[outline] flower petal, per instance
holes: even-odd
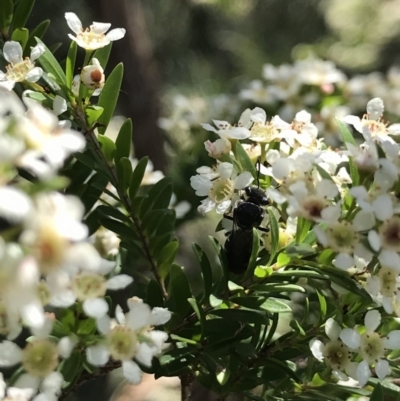
[[[375,365],[375,371],[379,379],[382,380],[390,373],[390,369],[389,364],[387,360],[380,359]]]
[[[381,315],[379,311],[377,310],[371,310],[366,313],[364,320],[367,333],[371,333],[374,332],[381,322]]]
[[[13,41],[9,41],[4,44],[3,51],[3,55],[6,60],[11,63],[17,63],[21,61],[23,55],[22,48],[19,42]]]
[[[22,351],[18,345],[11,341],[6,340],[1,343],[0,344],[0,367],[8,367],[13,366],[21,362],[22,358]]]
[[[341,331],[340,336],[339,336],[343,343],[352,349],[356,349],[360,346],[361,340],[359,333],[356,330],[348,328],[346,328]]]
[[[124,377],[131,383],[134,384],[139,384],[141,381],[142,376],[142,372],[138,365],[135,362],[131,361],[123,361],[122,364],[122,369]]]
[[[95,298],[93,299],[89,299],[84,301],[82,306],[84,311],[87,316],[92,317],[97,319],[103,317],[108,311],[109,307],[107,302],[102,298]]]
[[[315,358],[320,361],[323,361],[324,357],[323,354],[324,348],[324,344],[319,340],[315,338],[310,341],[309,346],[312,353]]]
[[[394,330],[390,332],[384,341],[385,345],[385,348],[392,349],[400,349],[400,330]]]
[[[358,365],[356,373],[357,380],[359,381],[361,387],[364,387],[367,383],[370,377],[370,370],[367,361],[363,361]]]
[[[248,186],[252,183],[254,179],[251,173],[247,171],[242,173],[236,178],[235,183],[235,189],[243,189]]]
[[[121,274],[113,277],[108,280],[106,285],[108,290],[117,290],[125,288],[133,282],[133,278],[125,274]]]
[[[66,14],[65,12],[65,18],[69,27],[73,32],[77,34],[81,32],[82,30],[82,24],[80,20],[76,14],[71,12],[67,12]]]
[[[95,366],[101,366],[105,365],[108,361],[110,356],[108,348],[104,345],[94,345],[96,346],[91,346],[86,349],[86,354],[88,362]]]
[[[150,325],[154,325],[155,326],[164,324],[168,321],[169,321],[171,317],[171,313],[167,308],[155,307],[154,307],[151,312],[150,321]]]
[[[111,41],[115,41],[121,39],[125,36],[126,32],[127,31],[123,28],[117,28],[113,29],[109,32],[106,34],[106,38]]]

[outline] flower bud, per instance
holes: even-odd
[[[99,62],[96,58],[92,58],[92,64],[85,66],[82,70],[80,75],[82,83],[88,88],[93,90],[102,88],[104,86],[105,78],[104,71]]]

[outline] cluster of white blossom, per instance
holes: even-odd
[[[370,99],[378,97],[384,101],[387,113],[394,117],[400,116],[400,70],[397,66],[390,68],[386,75],[378,72],[362,75],[356,75],[349,78],[331,62],[314,58],[296,61],[292,64],[285,64],[277,66],[267,64],[263,66],[262,79],[253,80],[235,96],[211,96],[204,98],[171,94],[166,101],[167,105],[173,104],[171,111],[167,111],[167,117],[162,118],[158,124],[173,137],[179,136],[179,143],[184,145],[189,142],[191,137],[188,132],[196,130],[199,124],[212,118],[217,115],[232,118],[250,104],[264,106],[285,120],[292,120],[299,110],[306,109],[310,112],[312,119],[320,134],[328,145],[335,146],[340,145],[340,134],[335,119],[343,118],[347,115],[363,113],[366,104]]]
[[[318,136],[318,127],[311,122],[311,114],[304,110],[297,113],[289,124],[276,115],[268,122],[265,111],[258,107],[243,111],[238,124],[232,125],[225,121],[214,121],[215,127],[204,123],[204,128],[219,136],[215,142],[205,141],[205,147],[211,157],[215,158],[215,167],[200,167],[191,179],[191,184],[197,195],[204,197],[197,211],[204,213],[216,208],[217,213],[225,213],[230,211],[244,188],[254,180],[251,174],[241,169],[236,146],[237,141],[244,141],[243,146],[254,163],[260,159],[261,182],[270,184],[266,189],[266,194],[273,201],[272,209],[279,222],[280,237],[278,246],[282,247],[293,241],[299,217],[311,221],[317,241],[316,251],[330,250],[333,267],[350,272],[369,293],[377,306],[382,306],[387,314],[400,314],[400,202],[398,198],[400,147],[393,137],[400,134],[400,124],[389,125],[382,120],[384,105],[382,99],[374,98],[367,103],[367,109],[362,119],[352,115],[343,116],[342,121],[352,126],[362,137],[362,143],[358,144],[350,134],[345,142],[345,148],[332,150]],[[364,386],[370,376],[370,367],[374,367],[379,379],[390,373],[387,350],[400,348],[400,331],[393,331],[385,339],[373,331],[380,325],[380,314],[375,309],[367,311],[364,331],[351,328],[340,328],[336,321],[329,319],[325,326],[329,340],[325,345],[319,340],[313,340],[311,345],[314,355],[326,361],[340,379],[345,379],[344,371]],[[333,284],[332,288],[341,294],[347,291]],[[265,247],[269,249],[269,245],[265,240]]]
[[[119,305],[116,309],[117,322],[109,317],[109,304],[105,298],[108,291],[126,288],[134,280],[131,276],[119,273],[120,267],[115,260],[120,240],[108,231],[100,233],[92,244],[88,236],[88,227],[82,222],[86,212],[80,198],[53,190],[65,186],[59,176],[59,170],[70,156],[86,148],[85,136],[71,128],[71,120],[59,120],[59,116],[70,116],[67,112],[72,106],[68,94],[42,97],[53,102],[51,111],[40,103],[42,69],[33,64],[45,51],[44,45],[39,44],[32,49],[30,58],[23,59],[21,44],[11,41],[4,44],[3,55],[9,63],[5,72],[0,74],[0,334],[4,339],[0,344],[0,368],[21,367],[10,383],[0,378],[0,399],[37,400],[56,400],[63,386],[62,361],[69,358],[75,349],[85,352],[87,361],[94,366],[106,365],[110,356],[116,361],[121,361],[125,377],[133,383],[140,383],[141,370],[134,360],[151,367],[152,358],[160,353],[168,336],[164,331],[153,330],[155,325],[165,324],[172,316],[167,309],[150,307],[135,297],[128,300],[129,313],[124,315]],[[71,38],[88,51],[106,46],[111,41],[123,38],[125,29],[115,29],[105,34],[111,24],[95,23],[84,31],[76,14],[66,12],[66,21],[77,36]],[[76,310],[76,319],[92,319],[96,333],[88,340],[78,332],[78,322],[68,335],[58,336],[54,334],[56,320],[62,317],[62,310]],[[98,60],[92,59],[91,64],[83,67],[78,82],[92,90],[91,97],[104,86],[105,77]],[[12,90],[18,82],[33,90],[24,91],[22,102]],[[18,337],[20,345],[26,339],[25,346],[19,347],[14,341]],[[100,244],[101,254],[95,246]],[[24,330],[29,330],[29,339]]]

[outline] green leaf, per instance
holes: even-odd
[[[221,317],[225,319],[231,319],[239,321],[245,323],[254,324],[260,324],[264,325],[268,323],[268,319],[265,313],[261,311],[250,309],[240,308],[242,309],[219,309],[209,312],[209,314]]]
[[[95,173],[90,179],[86,185],[85,190],[81,196],[81,200],[85,207],[86,212],[89,212],[100,197],[103,192],[101,188],[105,188],[108,183],[108,178],[104,174],[100,173]]]
[[[66,77],[60,65],[52,53],[39,38],[36,38],[37,43],[42,43],[45,48],[45,52],[40,56],[38,60],[41,65],[46,72],[53,75],[57,81],[63,84],[66,84]]]
[[[150,190],[147,195],[148,197],[148,201],[142,204],[141,213],[142,216],[154,209],[163,209],[168,207],[171,199],[172,193],[172,179],[169,177],[165,177],[157,182]]]
[[[71,88],[74,75],[76,59],[77,51],[77,44],[75,41],[71,41],[67,56],[66,63],[65,76],[66,74],[66,84],[68,88]],[[88,125],[93,126],[93,122]],[[85,112],[86,114],[86,109]]]
[[[398,397],[400,392],[400,387],[389,380],[387,379],[381,380],[377,378],[370,378],[368,382],[370,383],[368,384],[373,384],[375,389],[379,384],[382,387],[384,394],[394,398],[394,397]],[[378,389],[378,394],[380,394],[380,392]]]
[[[369,400],[372,401],[384,401],[383,389],[380,383],[378,383],[375,387],[373,392],[371,395]]]
[[[290,263],[291,259],[291,257],[285,253],[281,253],[278,255],[277,262],[277,266],[278,268],[286,266]]]
[[[81,319],[79,322],[77,332],[78,335],[86,335],[93,334],[96,330],[96,320],[92,318],[89,318],[85,319]]]
[[[211,293],[212,283],[212,271],[210,262],[207,256],[201,247],[193,242],[192,248],[195,255],[200,264],[201,271],[201,275],[203,279],[204,299],[208,299],[208,298]]]
[[[301,326],[297,320],[293,319],[290,322],[290,327],[292,327],[295,331],[297,333],[302,336],[305,336],[306,334],[304,330]]]
[[[133,172],[132,177],[129,188],[129,197],[132,202],[133,202],[134,198],[135,198],[144,176],[148,161],[149,160],[147,156],[144,156],[138,163],[135,168]]]
[[[275,215],[272,210],[272,209],[268,208],[267,210],[269,218],[269,225],[271,236],[271,254],[270,259],[268,265],[270,265],[274,259],[276,254],[278,250],[279,242],[279,227],[278,222]]]
[[[118,161],[116,165],[117,169],[117,174],[120,187],[123,192],[126,193],[129,187],[132,177],[132,164],[129,158],[125,157],[123,157]]]
[[[297,225],[296,230],[296,242],[297,244],[301,244],[308,233],[309,233],[311,225],[311,222],[303,217],[298,217]]]
[[[107,218],[108,217],[112,217],[122,222],[129,222],[129,217],[127,216],[116,206],[101,205],[96,208],[96,209],[101,215]]]
[[[104,111],[102,115],[99,120],[99,123],[103,125],[98,128],[99,134],[104,134],[108,124],[114,112],[117,102],[119,95],[121,85],[123,76],[123,64],[121,63],[116,66],[107,79],[99,97],[98,105],[104,108]]]
[[[83,360],[83,354],[80,350],[74,349],[76,350],[73,350],[69,358],[65,360],[62,364],[61,372],[65,381],[69,383],[73,382],[77,375],[79,375],[81,371],[81,367]]]
[[[255,180],[257,177],[257,171],[253,163],[248,154],[243,147],[239,141],[237,141],[236,146],[236,156],[243,170],[243,171],[247,171],[251,173]]]
[[[201,305],[200,306],[195,298],[188,298],[188,301],[195,313],[199,321],[201,328],[201,336],[200,340],[204,338],[205,324],[206,319],[205,316],[204,312]]]
[[[110,165],[113,163],[115,151],[116,147],[115,148],[115,144],[109,137],[102,135],[98,135],[98,140],[100,144],[101,149],[107,161]]]
[[[88,126],[93,127],[98,121],[100,117],[104,111],[104,109],[98,106],[94,105],[90,105],[85,108],[85,116]],[[99,135],[99,142],[101,142],[101,138]]]
[[[99,59],[98,60],[103,69],[105,69],[109,58],[112,47],[112,42],[111,42],[106,46],[96,50],[93,56],[93,58]]]
[[[115,159],[115,163],[123,157],[129,158],[131,152],[132,138],[132,120],[130,119],[125,120],[120,129],[119,133],[115,142],[116,148]]]
[[[146,303],[150,305],[152,308],[157,307],[164,307],[164,300],[162,291],[160,285],[154,280],[150,280],[148,285],[147,288],[147,292]]]
[[[163,278],[166,275],[170,266],[175,259],[179,246],[179,244],[177,240],[175,240],[165,245],[159,253],[154,255],[159,265],[158,264],[158,269]]]
[[[357,146],[356,142],[353,135],[349,129],[347,124],[338,119],[336,119],[336,121],[339,127],[340,132],[342,137],[343,143],[347,146],[346,144],[349,143],[355,146]]]
[[[15,12],[13,20],[13,29],[21,28],[25,27],[27,21],[30,16],[31,13],[34,5],[35,4],[35,0],[21,0],[18,5]]]
[[[8,36],[8,32],[13,16],[13,11],[14,7],[13,2],[12,0],[2,0],[0,10],[0,32],[6,37]]]
[[[167,305],[168,309],[181,315],[181,316],[185,316],[190,312],[191,306],[188,300],[192,295],[189,283],[187,278],[182,268],[178,264],[173,263],[170,268],[169,279],[169,287],[168,291],[169,295],[169,299],[167,301]]]
[[[117,234],[118,235],[122,238],[127,238],[128,240],[132,238],[134,235],[131,228],[126,225],[123,223],[113,219],[107,218],[105,218],[100,220],[101,225]]]
[[[294,284],[271,283],[266,283],[268,284],[260,284],[251,286],[251,290],[253,290],[259,293],[272,293],[277,292],[275,293],[292,292],[302,292],[302,293],[306,292],[304,288],[298,285]]]
[[[290,312],[292,311],[290,307],[290,306],[283,302],[273,298],[269,298],[259,307],[262,309],[272,313],[285,313]]]
[[[313,255],[316,253],[316,249],[309,244],[304,242],[301,243],[297,245],[293,245],[293,243],[285,248],[286,253],[290,258],[303,257]]]
[[[36,44],[36,37],[40,39],[42,39],[46,32],[50,24],[50,20],[44,20],[34,28],[29,37],[28,44],[27,42],[26,49],[30,49],[30,48],[35,46]]]
[[[325,321],[325,317],[327,312],[327,303],[325,298],[317,289],[316,291],[320,306],[320,317],[322,321]]]
[[[25,47],[28,41],[29,37],[29,30],[25,28],[17,28],[19,29],[15,29],[11,37],[12,40],[15,41],[19,42],[21,45],[22,49],[25,49]],[[29,48],[29,52],[30,54],[30,50]]]
[[[251,255],[249,261],[249,268],[245,278],[247,278],[252,276],[255,268],[257,264],[257,260],[259,251],[260,243],[260,239],[259,234],[257,229],[253,227],[252,244],[252,250]]]

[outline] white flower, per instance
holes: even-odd
[[[261,143],[269,143],[275,141],[279,141],[281,138],[280,134],[277,128],[272,121],[268,123],[266,113],[262,108],[256,107],[251,112],[250,117],[253,122],[253,125],[251,129],[251,134],[249,138],[250,140]]]
[[[284,121],[278,116],[272,118],[271,122],[280,132],[281,137],[285,139],[289,145],[293,148],[300,146],[312,149],[319,149],[320,145],[318,141],[317,142],[318,131],[317,127],[311,122],[311,114],[303,110],[298,112],[291,124]]]
[[[204,167],[197,169],[198,174],[191,177],[191,187],[196,190],[196,195],[201,196],[207,196],[207,198],[201,201],[201,204],[198,208],[198,212],[205,213],[211,211],[216,207],[217,213],[222,214],[230,207],[235,189],[241,190],[248,186],[254,180],[250,172],[244,172],[235,177],[235,174],[232,163],[224,162],[218,164],[216,172],[210,168]]]
[[[367,114],[361,119],[358,117],[353,115],[349,115],[343,118],[343,121],[352,125],[359,132],[363,134],[365,139],[367,140],[363,127],[367,127],[371,135],[372,139],[380,143],[386,141],[391,143],[395,143],[389,135],[400,136],[400,124],[393,124],[388,127],[386,123],[382,121],[382,117],[384,109],[384,105],[382,99],[378,98],[374,98],[367,103]]]
[[[118,40],[124,37],[126,32],[124,28],[117,28],[110,31],[106,34],[106,32],[110,29],[111,25],[110,23],[105,23],[93,22],[89,29],[87,28],[84,30],[81,22],[77,15],[71,12],[66,12],[65,16],[67,23],[70,28],[76,35],[75,37],[71,34],[67,35],[80,46],[87,50],[95,50],[103,47],[107,45],[112,41]]]
[[[84,149],[86,143],[84,137],[80,133],[70,129],[64,129],[59,125],[59,121],[55,115],[38,104],[30,103],[26,118],[21,116],[14,128],[16,134],[25,141],[26,150],[16,159],[16,164],[31,171],[35,174],[44,178],[55,174],[55,170],[61,167],[68,156],[73,153]]]
[[[251,125],[250,116],[250,109],[246,109],[242,114],[237,127],[232,127],[231,124],[226,121],[216,120],[212,120],[217,128],[217,129],[209,124],[201,124],[203,128],[207,130],[215,133],[223,139],[228,140],[240,140],[248,138],[250,136],[250,132],[247,126]]]
[[[98,60],[99,59],[94,58],[91,60],[91,64],[84,67],[83,68],[80,75],[81,81],[86,87],[93,90],[96,89],[102,89],[105,82],[105,78],[104,71]]]
[[[400,286],[400,280],[399,271],[383,265],[379,269],[378,275],[367,277],[367,283],[366,288],[372,297],[377,303],[382,305],[388,314],[392,314],[394,309],[393,307],[396,303],[400,301],[400,292],[398,289]]]
[[[339,70],[336,67],[331,61],[325,61],[318,59],[311,59],[297,61],[295,65],[296,71],[299,75],[300,80],[307,85],[315,85],[320,87],[324,92],[329,93],[333,92],[334,89],[332,84],[342,83],[346,81],[346,76]]]
[[[0,71],[0,86],[10,90],[14,87],[16,82],[21,82],[25,81],[32,82],[37,82],[41,77],[43,72],[41,68],[34,65],[34,61],[44,53],[45,49],[44,44],[39,44],[32,48],[30,57],[23,60],[23,53],[21,45],[15,41],[9,41],[4,44],[3,51],[3,56],[10,64],[6,66],[6,73]]]
[[[310,341],[310,348],[315,358],[321,361],[325,360],[325,363],[332,368],[333,373],[339,380],[348,380],[347,376],[344,372],[350,369],[351,363],[351,352],[349,348],[342,343],[339,339],[341,329],[338,323],[330,317],[325,324],[325,332],[329,339],[329,341],[325,344],[321,341],[315,338]]]
[[[219,139],[218,139],[214,142],[207,140],[204,144],[209,156],[218,159],[225,155],[229,154],[231,150],[231,143],[230,141],[226,139],[221,138]]]
[[[376,374],[381,381],[390,373],[389,363],[384,358],[386,349],[396,349],[400,348],[400,330],[395,330],[389,333],[386,338],[382,338],[379,333],[375,332],[381,321],[381,314],[376,310],[371,310],[366,313],[364,321],[366,331],[360,335],[357,330],[348,328],[342,330],[340,334],[340,339],[351,349],[359,352],[363,360],[357,367],[356,372],[356,377],[362,387],[366,384],[371,374],[369,366],[375,365]]]
[[[315,187],[307,187],[306,181],[300,180],[288,186],[290,193],[287,198],[289,205],[287,211],[290,216],[294,217],[299,216],[303,216],[308,219],[319,222],[324,221],[330,222],[338,220],[341,212],[341,204],[332,205],[328,200],[334,198],[338,193],[338,188],[333,182],[327,179],[322,179],[315,184]]]
[[[121,308],[117,305],[116,312],[116,321],[111,320],[107,315],[98,320],[98,328],[106,337],[104,342],[87,348],[87,358],[90,363],[99,366],[105,365],[111,356],[114,360],[118,360],[122,361],[122,365],[123,373],[127,380],[134,384],[138,384],[141,380],[142,373],[137,363],[132,360],[134,358],[139,362],[147,366],[151,366],[153,357],[159,355],[168,336],[165,332],[155,330],[150,326],[164,324],[170,319],[171,315],[167,309],[161,308],[153,308],[153,310],[139,298],[134,297],[128,300],[128,305],[130,309],[128,314],[124,315]]]
[[[84,213],[84,207],[78,198],[71,196],[67,196],[57,193],[41,193],[35,197],[35,211],[25,223],[25,229],[21,236],[21,242],[31,247],[31,251],[38,263],[42,274],[47,274],[60,268],[65,262],[68,256],[77,251],[72,251],[74,242],[81,241],[87,237],[88,229],[81,221]]]

